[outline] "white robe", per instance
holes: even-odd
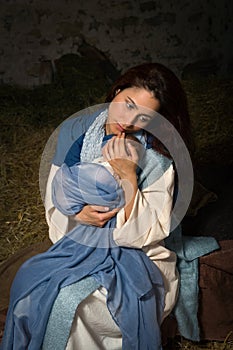
[[[135,198],[133,207],[129,219],[125,221],[124,209],[121,209],[117,215],[117,223],[116,228],[113,233],[113,237],[118,246],[141,248],[158,267],[162,273],[165,289],[165,305],[163,319],[170,313],[176,303],[179,282],[178,275],[176,268],[176,254],[165,248],[163,240],[170,234],[170,217],[172,208],[174,184],[174,172],[173,165],[172,164],[160,178],[148,187],[142,190],[138,190]],[[121,334],[119,329],[113,320],[107,308],[106,301],[106,291],[103,287],[93,293],[88,297],[78,306],[67,345],[67,349],[84,350],[88,349],[93,350],[113,350],[121,349]],[[53,243],[57,241],[78,224],[74,217],[67,217],[57,210],[52,203],[51,192],[51,182],[58,168],[57,166],[52,165],[47,184],[47,189],[45,199],[46,220],[49,226],[49,236]]]

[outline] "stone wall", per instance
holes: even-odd
[[[233,42],[233,1],[227,0],[104,0],[0,0],[0,76],[1,82],[31,87],[52,81],[55,70],[55,61],[67,53],[73,53],[80,54],[80,46],[85,43],[100,50],[119,70],[124,70],[130,66],[146,61],[158,61],[167,65],[175,71],[179,76],[216,74],[222,76],[228,76],[232,74],[233,60],[232,52]]]

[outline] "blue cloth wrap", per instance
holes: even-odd
[[[160,328],[160,323],[164,305],[164,290],[162,277],[159,270],[142,250],[118,247],[112,244],[112,233],[115,226],[115,217],[103,228],[84,225],[79,225],[55,244],[46,252],[33,257],[23,264],[16,275],[11,291],[9,310],[7,315],[6,328],[1,349],[7,350],[14,349],[20,350],[27,349],[31,350],[57,348],[65,347],[69,332],[63,330],[65,324],[67,329],[71,323],[65,319],[63,324],[54,322],[50,323],[60,328],[46,330],[51,311],[54,307],[56,315],[56,302],[60,297],[60,291],[66,295],[66,291],[73,291],[77,298],[76,307],[80,301],[99,286],[104,286],[107,290],[107,306],[112,316],[122,333],[122,349],[160,349],[161,345]],[[111,207],[123,205],[123,192],[112,175],[102,165],[85,163],[69,168],[64,164],[59,170],[60,174],[56,178],[54,186],[58,188],[58,192],[54,191],[54,199],[56,203],[64,213],[73,213],[87,203],[98,204],[98,197],[102,205],[107,205]],[[98,189],[92,193],[93,188],[91,182],[98,184]],[[87,235],[85,245],[80,243],[80,239]],[[77,181],[83,186],[84,190],[80,191]],[[51,339],[57,340],[57,344],[51,344]],[[74,312],[73,304],[69,318]],[[101,232],[108,232],[103,237],[103,242]],[[51,338],[53,330],[57,336]],[[83,283],[86,288],[83,294]],[[100,175],[101,181],[96,181]],[[68,304],[73,302],[66,299]]]
[[[108,206],[111,210],[117,207],[124,207],[124,197],[122,189],[108,170],[102,164],[86,163],[79,163],[78,165],[70,167],[64,164],[59,168],[53,180],[52,189],[52,199],[55,207],[65,215],[74,215],[82,209],[85,203],[95,205]]]

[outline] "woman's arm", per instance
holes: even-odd
[[[137,194],[138,188],[136,171],[138,163],[139,157],[138,153],[135,147],[129,142],[125,138],[125,134],[123,133],[114,137],[107,142],[103,149],[103,154],[104,158],[108,161],[116,175],[118,176],[121,182],[121,185],[124,191],[125,199],[125,205],[124,210],[125,220],[127,221],[130,216],[133,207],[136,194]]]
[[[141,191],[137,190],[130,216],[126,222],[124,209],[121,209],[117,216],[117,227],[114,231],[114,240],[118,245],[139,248],[160,242],[170,234],[170,225],[173,201],[174,179],[174,170],[173,165],[172,164],[160,178],[148,187]]]

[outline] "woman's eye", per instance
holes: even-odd
[[[126,104],[127,108],[131,110],[134,109],[134,105],[132,103],[128,102],[126,102]]]
[[[138,119],[142,122],[145,123],[145,122],[149,122],[150,120],[150,118],[149,117],[144,115],[140,115]]]

